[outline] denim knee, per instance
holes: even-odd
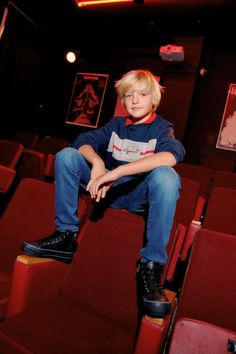
[[[149,188],[153,190],[152,191],[156,189],[160,192],[161,191],[166,194],[169,195],[179,195],[179,190],[181,186],[180,182],[180,178],[179,176],[173,168],[168,166],[162,166],[153,170],[149,175]]]
[[[64,166],[63,167],[67,166],[68,167],[73,167],[74,163],[78,164],[78,161],[82,156],[79,151],[74,148],[70,147],[67,147],[56,153],[55,160],[55,166],[60,168],[60,167]]]

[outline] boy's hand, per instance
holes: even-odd
[[[99,202],[101,198],[105,198],[106,194],[110,187],[111,186],[104,186],[102,187],[98,190],[98,192],[96,196],[95,195],[96,201],[97,202]]]
[[[88,182],[86,190],[90,193],[91,198],[96,198],[96,194],[95,196],[93,192],[93,187],[92,187],[97,178],[98,178],[106,174],[105,166],[103,162],[103,161],[96,160],[92,167],[91,172],[91,176],[89,182]]]
[[[121,177],[118,172],[118,168],[108,172],[104,174],[99,176],[94,180],[89,182],[88,186],[87,187],[87,191],[88,189],[92,198],[96,198],[96,202],[99,202],[101,198],[104,198],[107,192],[113,183]]]

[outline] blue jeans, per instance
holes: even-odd
[[[147,212],[146,245],[140,251],[141,256],[146,259],[155,261],[165,265],[167,261],[166,246],[168,242],[176,207],[176,203],[179,197],[180,182],[180,178],[173,168],[166,166],[155,168],[150,173],[124,177],[113,184],[105,197],[110,207],[121,209],[125,209],[132,212],[141,213]],[[77,215],[78,203],[78,196],[81,190],[85,190],[90,177],[91,166],[85,160],[78,150],[69,147],[62,150],[56,154],[55,169],[55,184],[56,188],[55,199],[55,220],[56,228],[61,231],[67,230],[75,232],[79,230],[79,220]]]

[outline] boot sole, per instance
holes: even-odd
[[[42,258],[50,258],[63,262],[67,263],[71,263],[73,258],[74,252],[68,252],[55,250],[51,250],[39,248],[30,244],[24,243],[21,249],[25,254],[30,256]],[[76,246],[75,249],[76,251]]]
[[[145,314],[150,317],[163,317],[167,316],[170,312],[171,306],[170,302],[165,302],[147,301],[144,297],[143,299],[143,305]]]

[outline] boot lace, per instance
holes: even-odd
[[[150,294],[154,294],[158,293],[164,296],[165,296],[165,293],[162,284],[161,280],[162,266],[158,264],[158,265],[155,266],[155,268],[144,267],[141,272],[142,272],[142,277],[143,283],[146,293]]]
[[[51,235],[40,240],[39,241],[40,245],[48,246],[49,245],[54,245],[59,243],[59,244],[65,239],[66,235],[65,233],[56,233],[52,235]]]

